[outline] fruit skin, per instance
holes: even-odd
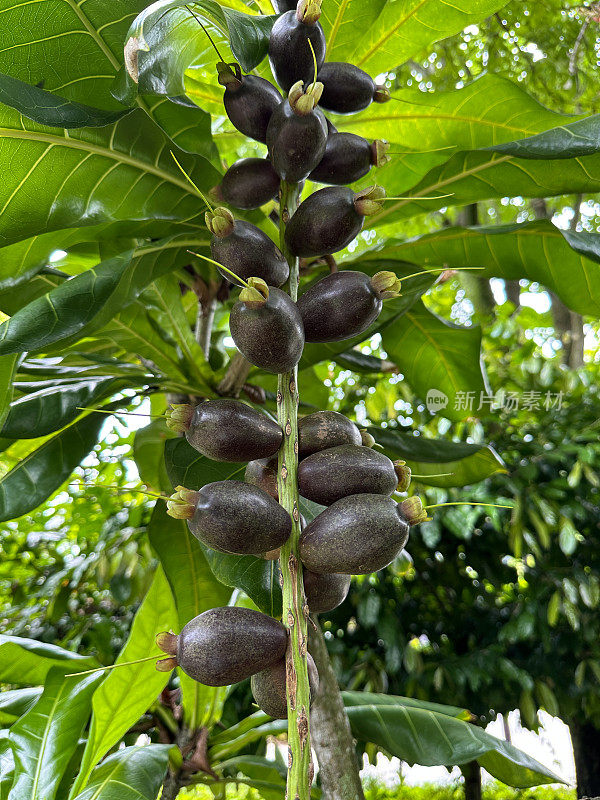
[[[300,296],[297,303],[303,322],[307,342],[320,342],[337,341],[350,338],[364,331],[376,320],[382,309],[382,299],[372,286],[370,277],[358,271],[343,270],[327,276],[312,286]]]
[[[277,476],[278,466],[276,457],[274,458],[266,458],[249,461],[246,468],[244,478],[246,483],[259,487],[275,499],[278,500]]]
[[[235,208],[244,209],[257,209],[278,195],[280,181],[269,160],[262,158],[245,158],[237,161],[226,171],[220,184],[216,188],[215,194],[220,201],[224,201]]]
[[[272,0],[272,3],[276,12],[280,14],[291,10],[295,10],[298,4],[293,0]]]
[[[211,254],[213,259],[223,264],[241,278],[246,280],[250,277],[259,277],[272,286],[280,286],[289,278],[289,266],[283,255],[267,234],[251,223],[241,220],[235,220],[233,231],[224,237],[220,237],[215,234],[211,237]],[[228,280],[233,281],[232,277],[229,273],[219,270],[220,274]]]
[[[283,433],[280,427],[266,415],[239,401],[232,399],[221,398],[204,402],[196,406],[185,436],[190,445],[211,460],[238,462],[268,457],[277,452],[283,442]]]
[[[319,104],[324,108],[330,111],[341,114],[348,114],[355,113],[368,107],[373,100],[378,87],[370,76],[355,65],[343,62],[328,62],[319,69],[318,80],[324,84],[324,90]]]
[[[285,656],[287,641],[287,630],[276,620],[260,612],[251,609],[232,607],[217,607],[204,612],[187,623],[176,638],[176,663],[190,678],[210,686],[224,686],[238,682],[266,668]]]
[[[306,599],[311,613],[322,613],[332,610],[337,607],[346,599],[350,586],[351,575],[337,573],[317,574],[305,568],[303,572],[303,577]]]
[[[316,109],[305,115],[298,115],[290,105],[289,100],[284,100],[272,115],[267,131],[267,145],[273,168],[281,179],[292,183],[296,183],[306,178],[313,168],[317,166],[322,159],[327,146],[327,124],[324,116],[320,110]]]
[[[263,306],[251,307],[245,302],[239,301],[233,306],[230,316],[230,333],[240,352],[254,365],[269,372],[282,373],[290,371],[300,360],[304,345],[304,334],[301,317],[296,305],[287,294],[278,289],[269,287],[269,296]]]
[[[300,494],[304,497],[322,505],[330,505],[340,499],[352,495],[366,493],[388,496],[396,489],[398,482],[393,462],[381,452],[366,447],[353,445],[342,445],[315,453],[300,462],[298,470],[298,486]]]
[[[223,98],[224,106],[228,117],[236,129],[248,137],[264,143],[266,139],[267,127],[272,114],[282,101],[280,93],[270,82],[263,78],[251,75],[244,75],[240,74],[240,80],[228,83]]]
[[[244,554],[250,554],[266,552],[282,546],[290,536],[292,523],[288,512],[270,496],[259,488],[240,481],[228,480],[206,484],[198,491],[193,515],[188,520],[188,526],[193,535],[202,543],[221,552]]]
[[[331,411],[318,411],[300,419],[298,424],[299,458],[302,459],[319,451],[345,444],[360,445],[362,440],[360,432],[356,425],[339,412]]]
[[[362,137],[351,133],[331,133],[328,137],[324,154],[321,160],[308,176],[313,181],[329,184],[344,185],[358,180],[367,174],[375,162],[372,144]]]
[[[306,568],[317,573],[369,574],[387,566],[405,545],[409,534],[409,524],[402,512],[401,506],[390,498],[375,494],[359,494],[340,499],[318,515],[302,532],[299,543],[300,558]]]
[[[355,194],[349,188],[342,186],[332,186],[319,190],[308,197],[302,202],[288,223],[285,233],[286,244],[294,255],[302,257],[320,256],[333,253],[346,247],[359,233],[364,223],[364,216],[358,213],[354,205]]]
[[[277,719],[286,719],[288,715],[287,710],[286,681],[286,662],[284,658],[264,670],[252,676],[251,687],[254,698],[256,702],[264,712]],[[312,703],[319,687],[319,680],[317,668],[311,655],[307,653],[307,662],[310,692],[310,703]]]
[[[277,83],[286,93],[298,81],[308,82],[314,79],[314,65],[313,56],[307,40],[311,42],[317,61],[317,72],[321,67],[324,61],[326,49],[326,40],[319,21],[309,24],[298,19],[297,11],[291,10],[282,14],[275,22],[270,35],[268,52],[271,69]]]

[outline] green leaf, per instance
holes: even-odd
[[[361,352],[355,348],[335,355],[335,362],[341,367],[363,374],[381,374],[397,371],[396,366],[391,361],[378,358]]]
[[[357,706],[372,705],[388,705],[397,707],[418,708],[435,712],[466,721],[470,721],[473,716],[469,711],[464,708],[404,697],[365,692],[361,692],[343,691],[342,696],[346,708]]]
[[[422,303],[418,303],[392,325],[385,328],[382,333],[383,346],[390,357],[397,365],[414,391],[422,398],[428,398],[429,392],[434,391],[441,393],[442,404],[439,408],[440,415],[452,419],[459,420],[472,415],[477,408],[480,398],[488,393],[480,361],[481,331],[479,326],[461,327],[445,321],[427,309]],[[468,398],[474,398],[476,402],[469,407]]]
[[[158,672],[155,668],[155,663],[146,661],[112,670],[94,693],[92,700],[93,715],[89,735],[80,770],[70,796],[74,797],[86,784],[93,769],[106,754],[140,718],[157,699],[169,678],[169,674]],[[157,651],[155,640],[157,633],[174,629],[178,625],[172,592],[161,566],[155,573],[152,583],[134,619],[129,636],[115,663],[119,664],[144,658]]]
[[[440,266],[450,269],[465,267],[484,267],[473,274],[483,278],[496,277],[511,280],[523,278],[538,282],[557,294],[568,307],[581,314],[600,315],[600,234],[561,231],[547,219],[523,224],[465,228],[445,228],[437,232],[403,242],[391,241],[378,253],[371,254],[373,258],[396,255],[428,268]]]
[[[577,547],[578,533],[570,519],[566,517],[561,517],[559,525],[559,547],[566,556],[571,556]]]
[[[428,766],[442,765],[448,767],[465,764],[475,760],[496,778],[509,785],[524,788],[536,785],[563,781],[551,771],[509,743],[495,738],[480,728],[450,715],[433,711],[425,704],[412,699],[409,706],[403,698],[394,698],[395,703],[367,703],[346,708],[353,734],[360,741],[373,742],[407,763]]]
[[[242,589],[256,604],[262,611],[276,617],[281,615],[281,591],[278,581],[277,568],[274,563],[257,557],[220,553],[201,544],[202,550],[215,577],[225,585]],[[197,489],[210,482],[229,479],[243,480],[245,468],[243,464],[234,464],[212,461],[199,454],[183,438],[166,441],[165,450],[165,458],[168,475],[174,486],[181,485],[193,489]]]
[[[72,473],[97,442],[101,427],[105,421],[103,414],[89,414],[51,438],[17,464],[13,469],[0,479],[0,522],[19,517],[36,508],[48,498]]]
[[[184,625],[199,614],[213,607],[227,605],[232,592],[221,584],[214,576],[198,541],[189,531],[186,524],[169,516],[163,503],[156,503],[148,529],[149,540],[161,563],[171,588],[177,611],[178,623],[175,630],[180,631]],[[220,715],[227,689],[205,686],[193,680],[180,671],[180,680],[182,689],[184,714],[190,729],[194,730],[202,726],[211,726]]]
[[[86,788],[76,796],[76,800],[156,800],[163,779],[167,769],[169,745],[150,744],[145,746],[124,748],[119,750],[110,756],[98,767],[94,771]]]
[[[90,700],[95,688],[103,678],[102,674],[87,675],[80,678],[66,677],[61,668],[54,668],[48,674],[42,695],[36,703],[11,729],[10,735],[15,757],[15,782],[11,791],[11,800],[53,800],[64,772],[76,748],[81,734],[90,714]]]
[[[42,437],[54,432],[69,424],[81,414],[77,407],[93,407],[100,401],[123,388],[127,383],[111,377],[105,378],[97,377],[78,381],[60,382],[22,396],[11,404],[8,416],[0,433],[0,437],[17,439]]]
[[[598,152],[598,137],[600,133],[600,115],[595,115],[556,127],[545,133],[494,146],[495,152],[508,153],[526,159],[569,159],[581,156],[594,155]]]
[[[8,356],[0,357],[0,424],[4,423],[10,411],[10,406],[13,395],[13,380],[19,358],[19,354],[15,354]]]
[[[134,436],[133,447],[134,458],[142,482],[155,491],[167,491],[171,488],[166,471],[164,459],[164,451],[165,441],[170,438],[174,438],[174,434],[166,425],[165,419],[154,420],[148,425],[137,430]]]
[[[9,731],[3,728],[0,732],[0,800],[7,800],[13,783],[15,766],[13,752],[9,737]]]
[[[0,634],[0,682],[16,685],[30,684],[35,685],[43,684],[49,671],[55,667],[59,668],[65,673],[80,671],[99,666],[95,659],[69,651],[54,645],[30,639]]]
[[[31,120],[42,125],[69,129],[84,127],[101,127],[115,122],[126,114],[130,113],[132,109],[109,111],[96,108],[63,98],[36,86],[31,85],[9,75],[0,74],[0,102],[13,108]]]
[[[61,284],[47,294],[33,301],[0,326],[0,355],[15,352],[44,350],[60,341],[62,349],[102,328],[124,307],[135,300],[145,287],[166,273],[189,261],[188,247],[204,244],[205,240],[183,235],[169,238],[119,255]]]
[[[375,75],[389,70],[413,57],[419,56],[421,52],[435,42],[459,32],[469,25],[478,23],[505,5],[505,0],[476,0],[448,3],[443,0],[389,0],[333,0],[324,4],[321,20],[328,42],[327,59],[331,61],[348,61]]]
[[[38,699],[42,691],[40,687],[28,687],[28,688],[3,691],[0,695],[0,726],[10,726],[17,719],[25,714]]]
[[[558,620],[561,604],[561,597],[559,592],[555,591],[552,595],[548,604],[547,611],[547,615],[548,623],[551,627],[555,626]]]

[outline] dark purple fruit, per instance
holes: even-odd
[[[363,332],[376,320],[382,308],[382,299],[398,295],[399,282],[392,272],[381,272],[372,277],[357,271],[344,270],[330,274],[312,286],[300,296],[297,304],[304,324],[306,341],[313,342],[337,341],[350,338]]]
[[[284,12],[276,21],[271,32],[269,42],[269,59],[272,71],[276,81],[286,93],[297,81],[308,82],[316,79],[314,60],[309,41],[312,45],[316,59],[317,73],[323,64],[326,50],[325,36],[318,20],[321,12],[319,3],[309,0],[300,0],[296,9]]]
[[[281,14],[291,10],[295,11],[298,3],[294,0],[272,0],[272,3],[277,14]]]
[[[350,585],[350,575],[337,573],[317,574],[305,568],[303,572],[304,588],[307,602],[311,613],[322,613],[332,610],[340,605],[345,599],[348,593]]]
[[[254,698],[261,709],[270,716],[277,719],[284,719],[288,717],[287,706],[286,681],[286,661],[284,657],[271,666],[252,676],[251,687]],[[311,655],[307,653],[307,662],[310,692],[310,704],[314,700],[319,686],[319,680],[317,668]]]
[[[240,481],[226,480],[207,484],[197,491],[178,487],[167,503],[168,513],[177,519],[185,519],[192,534],[203,544],[221,552],[241,554],[264,553],[282,546],[290,536],[292,524],[290,514],[269,495],[259,488]]]
[[[283,440],[283,433],[280,427],[266,415],[237,400],[222,398],[204,402],[194,407],[188,404],[175,405],[168,415],[167,426],[179,433],[184,433],[189,444],[205,456],[213,460],[239,462],[268,457],[277,452]]]
[[[315,453],[301,461],[298,468],[298,486],[300,494],[304,497],[322,505],[330,505],[340,499],[352,495],[366,493],[371,494],[390,495],[397,489],[398,479],[394,463],[381,452],[366,447],[346,444]]]
[[[249,461],[246,468],[244,478],[246,483],[257,486],[274,498],[278,501],[277,474],[278,466],[276,457]]]
[[[207,227],[212,234],[210,246],[212,258],[244,280],[254,276],[260,278],[273,287],[282,285],[289,278],[289,265],[281,252],[268,235],[250,222],[235,219],[228,209],[220,207],[206,214]],[[220,274],[231,282],[237,283],[229,272],[219,269]]]
[[[237,161],[226,171],[220,184],[215,187],[211,193],[220,202],[225,202],[236,208],[243,209],[256,209],[268,202],[278,195],[280,181],[269,160],[261,158],[245,158]]]
[[[380,203],[385,194],[384,190],[379,187],[371,187],[355,194],[351,189],[341,186],[332,186],[320,190],[312,194],[302,202],[288,223],[285,233],[286,244],[294,255],[302,257],[311,257],[331,254],[344,248],[356,237],[362,228],[365,216],[376,213],[381,207]]]
[[[328,136],[324,157],[308,176],[311,180],[327,184],[344,185],[358,180],[366,175],[373,165],[382,167],[389,159],[385,154],[389,146],[385,141],[377,140],[370,143],[362,137],[351,133],[335,133]]]
[[[345,444],[360,445],[362,440],[361,434],[357,426],[343,415],[334,411],[318,411],[300,419],[298,424],[299,458],[302,459],[319,451]]]
[[[170,671],[177,665],[192,679],[209,686],[225,686],[241,681],[284,658],[287,645],[287,632],[283,625],[271,617],[251,609],[232,607],[217,607],[203,612],[185,625],[178,636],[171,633],[160,633],[157,638],[157,645],[171,657],[157,662],[157,670]]]
[[[399,504],[390,498],[375,494],[359,494],[341,499],[320,513],[302,532],[299,544],[300,558],[306,568],[317,573],[369,574],[387,566],[403,548],[408,538],[410,526],[426,519],[426,514],[418,497],[413,497]]]
[[[268,81],[260,77],[251,75],[242,75],[238,64],[231,65],[219,63],[217,67],[219,74],[218,82],[225,86],[225,91],[223,99],[225,110],[229,119],[237,130],[249,137],[264,143],[266,139],[266,131],[271,115],[281,102],[281,96],[275,87]]]
[[[316,108],[320,88],[319,84],[309,87],[306,93],[302,93],[302,84],[299,82],[291,88],[288,99],[282,102],[271,118],[267,131],[267,145],[273,168],[282,180],[295,183],[305,179],[311,171],[322,159],[327,145],[327,126],[325,118],[321,111]]]
[[[319,69],[318,80],[324,84],[324,90],[319,104],[327,110],[342,114],[348,114],[355,113],[367,107],[374,101],[382,103],[390,100],[390,95],[387,89],[377,86],[371,77],[365,72],[353,64],[341,62],[328,62]]]
[[[229,322],[231,335],[237,347],[250,363],[269,372],[282,373],[291,371],[301,358],[304,345],[304,335],[301,318],[297,306],[286,293],[278,289],[264,286],[265,293],[260,301],[249,300],[246,289],[240,295],[240,299],[232,308]]]

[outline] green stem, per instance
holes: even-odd
[[[298,553],[298,544],[300,535],[299,502],[297,483],[298,453],[298,406],[297,367],[290,372],[278,375],[277,407],[279,423],[284,432],[284,442],[278,457],[278,485],[279,501],[292,516],[292,534],[281,550],[280,562],[283,594],[283,621],[290,633],[287,656],[288,741],[289,754],[286,798],[290,800],[309,800],[313,772],[309,732],[309,685],[307,669],[307,631],[308,609],[304,596],[302,568]],[[297,185],[282,181],[280,207],[280,247],[290,265],[289,294],[293,301],[297,299],[299,272],[299,261],[286,247],[284,236],[286,224],[298,205],[299,190]]]

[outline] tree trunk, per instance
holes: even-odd
[[[346,714],[334,671],[331,664],[322,632],[315,618],[317,626],[316,630],[311,628],[309,638],[309,649],[315,661],[319,675],[319,691],[311,709],[310,723],[312,743],[316,752],[324,800],[365,800],[359,773],[359,766],[349,722]]]
[[[600,730],[589,723],[570,720],[569,725],[574,753],[577,781],[577,797],[582,798],[586,797],[593,798],[600,795]]]
[[[472,761],[459,767],[464,779],[464,788],[465,800],[482,800],[481,769],[478,761]]]

